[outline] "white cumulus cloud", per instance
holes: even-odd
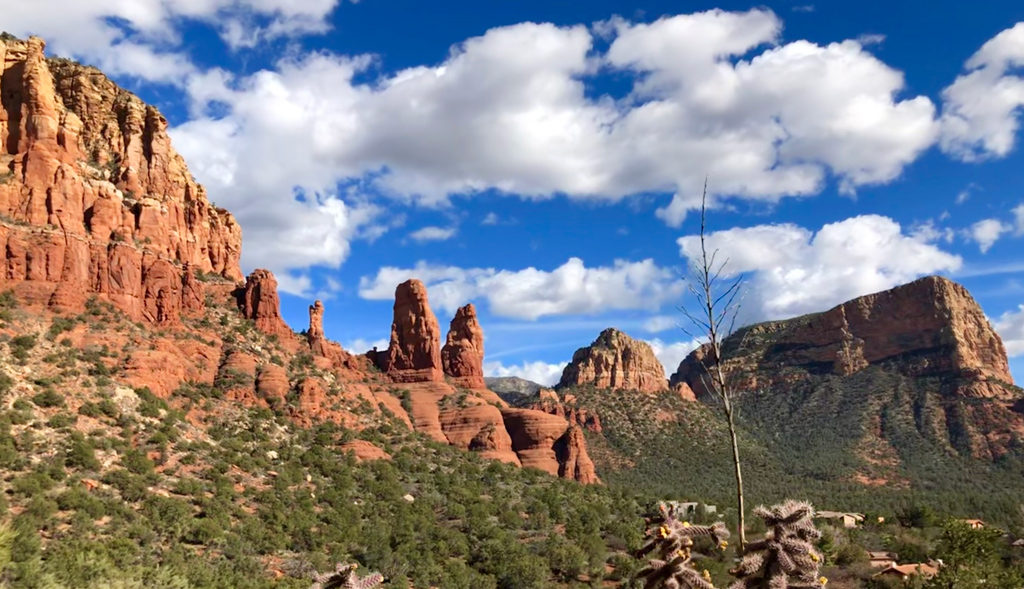
[[[198,70],[182,50],[182,28],[186,21],[202,22],[217,29],[225,41],[233,47],[248,46],[273,38],[323,32],[328,28],[327,18],[337,5],[339,0],[143,0],[121,1],[32,0],[7,3],[4,8],[3,29],[20,36],[37,35],[49,40],[53,50],[64,56],[72,56],[97,66],[109,74],[134,76],[146,80],[177,84]]]
[[[561,266],[549,271],[531,267],[520,270],[499,270],[492,268],[466,268],[432,265],[421,262],[412,268],[382,267],[374,277],[362,277],[359,286],[360,297],[373,300],[388,300],[393,298],[396,285],[410,278],[417,278],[427,285],[431,306],[450,312],[472,300],[485,299],[491,313],[498,316],[530,320],[553,315],[593,314],[611,310],[640,309],[657,309],[666,301],[679,299],[683,286],[675,272],[658,266],[650,259],[637,262],[618,260],[610,266],[587,267],[581,259],[573,257]]]
[[[642,323],[642,328],[649,333],[656,333],[679,327],[681,322],[682,316],[675,316],[657,315],[649,318]]]
[[[1003,341],[1009,357],[1016,357],[1024,355],[1024,305],[1020,305],[1017,310],[1005,311],[996,321],[994,326]]]
[[[946,152],[964,161],[972,161],[989,157],[1001,157],[1007,155],[1014,146],[1019,125],[1019,113],[1024,104],[1024,77],[1019,76],[1019,68],[1024,65],[1024,21],[1001,32],[984,44],[965,64],[965,72],[943,91],[943,102],[941,147]]]
[[[674,342],[666,342],[658,338],[646,340],[651,347],[655,355],[664,367],[666,377],[670,377],[676,370],[684,358],[692,351],[696,349],[701,345],[697,340]]]
[[[1014,216],[1014,229],[1015,235],[1019,236],[1024,235],[1024,203],[1023,203],[1011,209]]]
[[[791,224],[778,224],[732,229],[711,233],[707,237],[709,251],[719,250],[719,260],[727,259],[726,276],[748,273],[743,306],[744,318],[753,320],[782,318],[823,310],[857,296],[887,289],[927,274],[957,270],[963,262],[960,257],[944,251],[920,233],[908,234],[892,219],[876,215],[862,215],[826,225],[816,232]],[[692,262],[700,258],[699,236],[691,235],[678,239],[682,254]]]
[[[1003,235],[1012,231],[1013,227],[1004,223],[997,219],[984,219],[971,225],[967,232],[968,237],[978,245],[981,252],[986,253],[999,239]]]
[[[823,46],[804,41],[780,44],[781,20],[766,9],[737,13],[714,10],[637,24],[618,19],[597,27],[612,40],[606,53],[594,52],[594,32],[586,27],[528,23],[496,28],[454,46],[443,63],[412,67],[361,82],[375,58],[318,52],[282,60],[273,68],[242,77],[215,70],[191,76],[187,83],[194,119],[172,133],[214,198],[228,206],[277,209],[273,201],[292,201],[294,185],[331,198],[329,186],[348,182],[397,198],[438,205],[454,194],[472,195],[488,190],[534,198],[563,194],[578,200],[616,201],[638,193],[667,192],[677,194],[658,216],[676,226],[699,201],[699,188],[708,174],[715,194],[768,200],[819,193],[829,173],[839,178],[844,189],[890,181],[936,139],[934,105],[925,97],[900,98],[904,77],[852,40]],[[592,86],[601,67],[616,70],[635,81],[629,97],[620,100],[594,94]],[[291,226],[288,214],[256,219],[239,212],[246,233],[280,231]],[[365,230],[356,221],[325,224],[345,240]],[[344,250],[323,254],[311,251],[311,264],[342,261]],[[298,257],[276,262],[290,268],[303,263]],[[252,254],[251,264],[269,265],[266,256]]]

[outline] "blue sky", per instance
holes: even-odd
[[[692,254],[700,187],[708,176],[712,241],[747,278],[742,314],[749,321],[811,312],[931,273],[947,275],[970,288],[1007,343],[1016,380],[1024,380],[1024,164],[1018,126],[1024,99],[1024,5],[995,1],[967,10],[962,3],[654,2],[449,2],[302,0],[143,0],[114,7],[68,0],[41,0],[4,12],[0,29],[47,38],[49,51],[97,65],[166,113],[174,141],[213,201],[233,211],[244,227],[243,270],[267,266],[280,277],[284,317],[298,330],[307,325],[307,304],[323,298],[327,334],[358,353],[388,337],[393,286],[411,275],[424,279],[443,329],[459,304],[476,303],[486,333],[487,371],[552,381],[573,352],[609,325],[651,342],[670,371],[693,342],[677,327],[688,253]]]

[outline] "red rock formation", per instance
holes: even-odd
[[[558,475],[563,478],[574,480],[584,484],[595,484],[600,482],[597,476],[595,467],[586,450],[586,442],[582,431],[577,425],[570,425],[567,431],[556,445],[556,453],[559,464],[559,470]]]
[[[271,363],[266,363],[259,367],[258,375],[256,379],[256,392],[258,397],[264,400],[271,406],[281,406],[285,401],[290,387],[288,379],[287,372],[284,367]]]
[[[294,334],[281,317],[276,278],[269,270],[256,269],[246,279],[241,296],[241,308],[243,316],[254,321],[256,328],[264,333],[290,339]]]
[[[615,329],[610,328],[603,331],[590,346],[578,349],[574,354],[572,361],[565,367],[558,387],[577,386],[587,384],[603,389],[624,389],[645,392],[657,392],[667,390],[668,386],[662,365],[646,342],[635,340]]]
[[[256,394],[256,376],[259,360],[251,354],[238,350],[230,350],[226,354],[220,367],[215,384],[223,391],[226,399],[242,403],[247,406],[253,406],[262,405],[261,400]]]
[[[586,484],[599,482],[593,469],[593,465],[587,453],[585,441],[571,430],[578,432],[578,428],[572,427],[562,418],[535,410],[507,408],[501,410],[504,423],[512,441],[512,447],[518,456],[523,467],[537,468],[556,476],[565,476]]]
[[[326,340],[323,329],[323,318],[324,308],[321,300],[316,300],[313,305],[309,306],[309,326],[307,332],[307,340],[311,350],[314,354],[325,355],[325,345]]]
[[[342,443],[339,449],[342,453],[351,452],[357,462],[362,462],[378,460],[390,460],[391,456],[382,449],[368,441],[362,440],[353,440],[348,442]]]
[[[78,311],[91,294],[111,300],[134,320],[175,323],[183,308],[202,287],[186,278],[182,264],[230,279],[239,279],[240,228],[228,212],[213,208],[169,142],[164,117],[93,69],[63,60],[46,61],[43,41],[36,39],[0,42],[0,210],[0,288],[13,288],[25,301]]]
[[[205,291],[202,284],[197,279],[195,275],[194,268],[189,264],[184,264],[182,271],[181,302],[181,309],[184,314],[195,316],[201,316],[205,310]]]
[[[520,460],[512,448],[512,442],[505,428],[501,411],[495,406],[482,404],[467,407],[442,410],[439,415],[439,420],[442,431],[449,444],[467,450],[478,451],[485,457],[520,465]]]
[[[791,393],[810,399],[878,411],[882,406],[890,417],[890,428],[905,427],[898,437],[890,440],[881,428],[865,428],[861,447],[874,448],[905,443],[909,436],[919,436],[918,442],[932,445],[942,451],[995,460],[1024,444],[1024,417],[1011,409],[1021,393],[1012,384],[1004,347],[976,302],[962,286],[940,277],[927,277],[894,289],[853,299],[829,310],[784,321],[762,323],[741,329],[723,343],[724,368],[737,392],[757,391],[760,412],[770,403]],[[701,362],[707,349],[691,352],[671,378],[672,385],[681,391],[690,390],[701,401],[712,397],[704,385]],[[800,411],[802,404],[784,408],[788,414]],[[795,418],[807,424],[815,415],[802,417],[797,413]]]
[[[441,350],[441,356],[444,373],[452,378],[455,383],[466,388],[479,389],[486,388],[483,372],[484,342],[483,332],[476,315],[475,308],[471,303],[459,308],[451,322],[445,345]]]
[[[324,308],[321,300],[316,300],[314,304],[309,307],[309,326],[307,332],[307,342],[314,356],[326,359],[325,369],[329,369],[334,366],[350,366],[354,360],[338,343],[328,340],[325,336],[323,328],[323,320]]]
[[[589,408],[577,406],[575,395],[567,394],[561,399],[557,391],[549,389],[540,389],[537,402],[527,405],[528,408],[559,416],[571,423],[575,424],[582,428],[598,433],[603,432],[600,417],[597,412]]]
[[[412,279],[400,284],[396,289],[394,308],[394,314],[388,351],[377,355],[377,360],[381,369],[397,382],[416,382],[433,381],[440,382],[444,380],[439,343],[440,331],[436,318],[429,306],[426,288],[419,280]]]
[[[725,349],[728,370],[735,374],[736,386],[743,390],[770,388],[780,379],[789,378],[782,367],[803,369],[816,374],[825,373],[848,376],[872,365],[889,364],[906,376],[936,376],[959,380],[959,393],[971,397],[1013,399],[1013,392],[1000,383],[1012,383],[1005,348],[975,300],[962,286],[942,277],[931,276],[882,292],[856,298],[826,311],[783,321],[762,323],[740,330],[731,337]],[[682,362],[670,381],[673,386],[687,384],[698,398],[706,398],[707,392],[701,380],[700,362],[705,352],[701,349],[692,353]],[[771,347],[763,345],[764,341],[772,341]]]

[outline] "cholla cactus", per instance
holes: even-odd
[[[704,536],[712,539],[718,547],[724,549],[727,545],[728,531],[723,522],[717,522],[711,526],[701,526],[677,519],[676,514],[663,503],[659,507],[662,517],[661,521],[647,531],[648,540],[638,553],[640,557],[648,556],[648,563],[638,574],[638,578],[645,579],[644,589],[714,589],[708,571],[698,572],[691,563],[691,549],[694,543],[693,538]]]
[[[746,552],[737,567],[729,572],[738,578],[728,589],[796,589],[821,588],[828,580],[819,576],[819,568],[822,558],[813,545],[822,535],[812,524],[814,509],[809,503],[788,500],[782,504],[767,508],[760,505],[753,513],[763,519],[768,529],[763,539],[748,544]]]
[[[355,571],[359,564],[347,564],[337,563],[335,571],[316,575],[311,589],[372,589],[380,585],[383,581],[383,576],[379,573],[373,573],[362,578],[357,577]]]

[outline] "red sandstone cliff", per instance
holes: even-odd
[[[191,273],[212,273],[231,280],[239,280],[240,228],[228,212],[212,207],[171,145],[166,132],[167,123],[157,110],[117,86],[97,70],[62,60],[46,60],[43,41],[36,39],[0,42],[0,250],[3,254],[0,288],[13,290],[26,302],[79,311],[91,294],[109,300],[134,320],[173,324],[182,312],[195,311],[202,298],[202,286]]]
[[[975,300],[964,287],[945,278],[932,276],[882,292],[856,298],[824,312],[787,320],[759,324],[740,330],[727,340],[724,350],[728,366],[741,390],[753,390],[784,383],[794,368],[817,374],[851,375],[871,365],[888,364],[907,376],[944,377],[958,380],[958,394],[971,397],[1008,399],[1012,392],[1001,384],[1012,384],[1005,348]],[[691,353],[669,380],[673,386],[685,384],[701,398],[707,398],[701,381],[699,363],[705,352],[701,349]]]
[[[574,354],[572,360],[563,371],[559,387],[564,387],[588,384],[603,389],[623,389],[650,392],[665,391],[668,387],[662,365],[646,342],[635,340],[615,329],[610,328],[603,331],[590,346],[578,349]]]
[[[0,273],[0,291],[13,290],[20,302],[73,311],[82,310],[90,296],[109,301],[119,310],[99,313],[108,330],[76,328],[66,334],[68,345],[110,350],[104,365],[116,381],[147,388],[163,399],[217,392],[226,405],[190,409],[189,419],[201,423],[207,410],[235,410],[237,405],[270,408],[305,426],[329,420],[357,430],[393,418],[448,443],[499,460],[532,466],[585,483],[598,482],[582,436],[563,419],[538,411],[505,409],[505,403],[483,385],[483,333],[471,304],[461,309],[454,320],[442,355],[439,328],[422,283],[412,280],[397,287],[390,347],[372,358],[386,374],[374,373],[370,357],[350,355],[324,335],[322,302],[312,304],[305,346],[281,317],[276,278],[268,270],[255,270],[240,284],[240,229],[228,212],[211,206],[169,141],[164,117],[94,69],[63,60],[45,60],[42,40],[0,42],[0,247],[4,257]],[[409,383],[413,401],[407,414],[393,383]],[[445,382],[445,371],[458,386],[474,389],[468,397]],[[387,458],[383,452],[363,452],[363,458]],[[161,324],[159,331],[126,320]],[[256,333],[238,320],[239,316],[252,320]]]
[[[960,285],[941,277],[927,277],[889,290],[853,299],[827,311],[787,320],[764,323],[741,329],[723,343],[724,365],[734,387],[742,394],[756,395],[757,401],[746,410],[752,417],[770,420],[782,405],[790,418],[813,424],[816,403],[846,404],[864,412],[862,448],[879,448],[879,441],[898,445],[912,435],[943,451],[985,459],[998,459],[1024,444],[1024,415],[1013,407],[1020,402],[1020,389],[1014,388],[1002,342],[971,295]],[[685,358],[671,379],[672,387],[706,401],[711,398],[701,379],[701,362],[708,350],[698,349]],[[905,428],[890,439],[877,421],[881,412],[889,416],[888,428]],[[809,407],[807,417],[799,416],[804,407]]]

